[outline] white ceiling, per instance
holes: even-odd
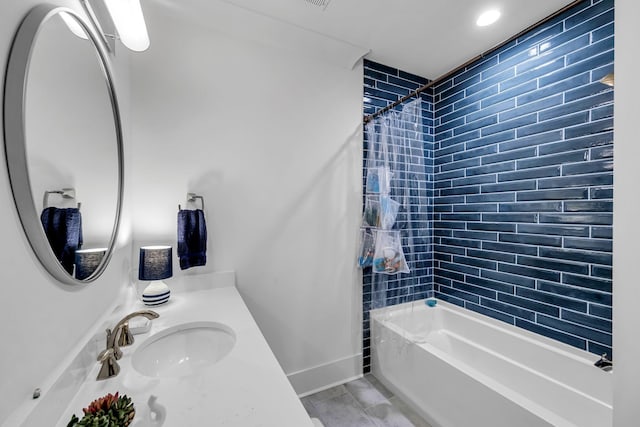
[[[569,4],[568,0],[331,0],[326,10],[307,0],[223,0],[223,1],[260,14],[369,50],[368,59],[432,79],[442,75],[481,53],[493,47],[543,18]],[[203,20],[207,20],[206,11],[212,0],[193,0],[186,2],[177,2],[173,0],[156,0],[160,3],[172,3],[174,8],[202,8],[200,12],[191,9],[191,17],[201,16]],[[494,25],[482,28],[475,25],[475,21],[480,13],[488,8],[499,8],[502,13],[501,19]]]

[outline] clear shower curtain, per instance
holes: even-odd
[[[400,233],[403,254],[409,265],[409,269],[413,269],[419,261],[415,249],[416,241],[420,236],[421,220],[425,219],[419,214],[424,213],[425,183],[424,150],[422,108],[422,101],[418,99],[403,106],[401,112],[391,111],[367,124],[365,128],[365,136],[368,143],[368,153],[365,166],[367,173],[365,187],[368,195],[374,188],[373,181],[377,180],[377,188],[382,196],[385,190],[391,199],[399,204],[398,215],[391,229]],[[400,285],[399,280],[416,280],[409,274],[379,274],[374,269],[372,276],[372,309],[383,307],[387,305],[408,301],[408,290]],[[379,231],[377,226],[372,232]]]

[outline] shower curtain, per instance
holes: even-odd
[[[383,272],[373,262],[371,283],[372,289],[371,309],[408,301],[407,279],[417,285],[417,279],[406,270],[415,269],[419,261],[416,251],[417,242],[421,244],[425,237],[420,232],[425,228],[427,199],[425,172],[422,108],[421,98],[403,105],[401,112],[391,111],[368,123],[365,128],[365,139],[367,143],[365,197],[365,203],[379,201],[378,211],[380,218],[377,224],[371,224],[371,217],[367,222],[366,211],[363,220],[363,235],[383,233],[399,234],[402,254],[409,268],[397,271],[392,267]],[[384,222],[385,208],[390,203],[399,207],[395,221],[391,224]],[[376,259],[380,251],[388,248],[380,248],[380,236],[372,238],[376,243]]]

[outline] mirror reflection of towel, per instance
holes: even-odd
[[[75,253],[77,249],[81,248],[83,242],[81,214],[79,208],[66,208],[46,207],[41,214],[41,221],[52,251],[63,267],[69,274],[73,274],[73,268],[75,260]]]
[[[182,270],[197,266],[204,266],[206,262],[207,232],[203,209],[198,209],[194,210],[178,210],[178,228],[177,232],[178,254],[180,265]]]

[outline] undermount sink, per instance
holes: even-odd
[[[165,378],[179,377],[196,374],[225,358],[231,351],[235,343],[235,335],[232,329],[225,325],[213,322],[196,322],[183,324],[166,329],[148,338],[132,355],[132,367],[145,376]]]

